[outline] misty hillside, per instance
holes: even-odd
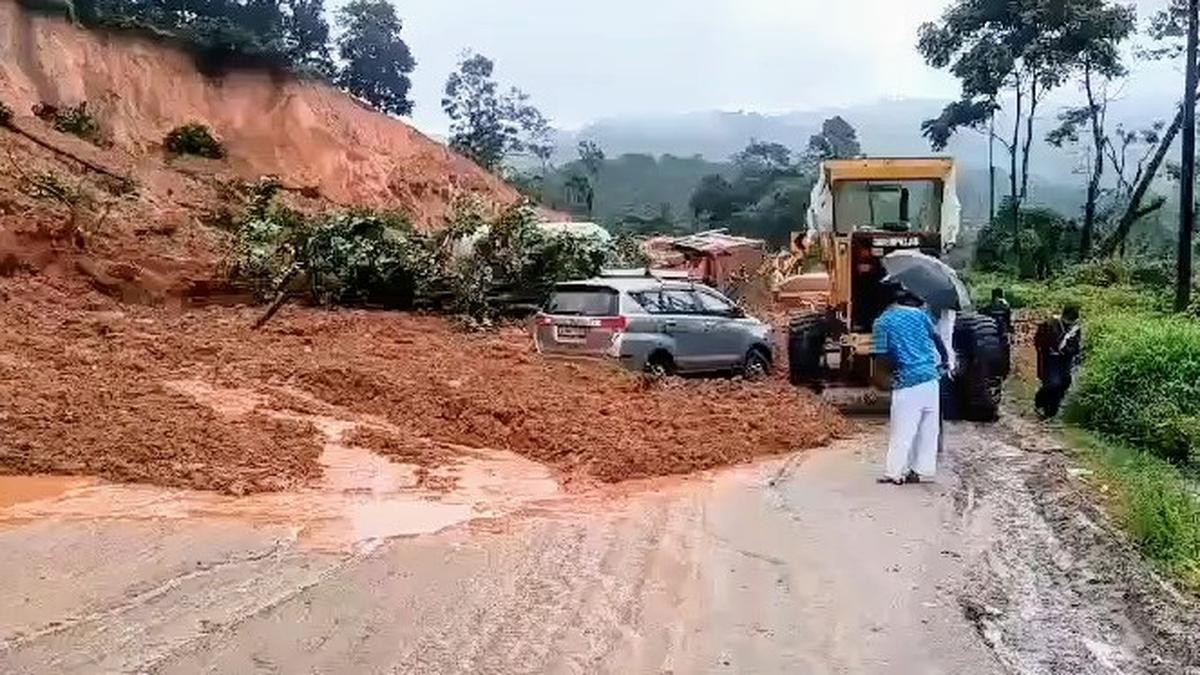
[[[595,141],[609,157],[596,180],[595,219],[612,224],[621,222],[626,216],[645,217],[669,212],[677,222],[688,219],[688,199],[702,175],[713,173],[728,175],[732,170],[728,159],[752,140],[779,142],[799,152],[828,116],[841,115],[857,129],[865,153],[877,156],[909,156],[934,154],[920,133],[920,122],[938,113],[944,102],[932,100],[902,100],[845,108],[771,115],[740,112],[702,112],[671,115],[611,118],[598,121],[576,131],[560,131],[555,162],[560,168],[549,178],[550,194],[562,195],[562,185],[569,175],[581,171],[573,162],[578,141]],[[1083,201],[1083,177],[1076,172],[1081,159],[1069,149],[1059,149],[1042,143],[1035,149],[1030,184],[1032,200],[1073,217]],[[987,138],[979,132],[963,131],[946,150],[960,161],[959,193],[967,223],[986,221],[988,206]],[[997,144],[997,196],[1007,192],[1007,173],[1003,147]],[[1054,120],[1052,110],[1037,133],[1042,136]]]
[[[856,128],[866,154],[910,156],[934,154],[920,132],[920,122],[938,114],[945,101],[922,99],[882,101],[867,105],[770,115],[750,112],[700,112],[666,115],[606,118],[574,131],[559,131],[556,164],[572,161],[577,142],[588,139],[600,145],[611,159],[627,154],[694,158],[699,156],[713,164],[714,172],[752,139],[781,143],[795,150],[803,149],[809,137],[819,130],[822,120],[840,114]],[[1033,153],[1030,185],[1032,200],[1074,217],[1082,202],[1083,176],[1078,174],[1083,158],[1070,147],[1061,149],[1039,142]],[[966,217],[974,221],[987,213],[987,141],[985,134],[967,130],[957,135],[946,152],[960,161],[960,192]],[[686,204],[687,195],[679,193],[678,174],[670,182],[670,189],[646,186],[642,191],[654,193],[654,203],[669,202],[676,211]],[[1140,124],[1161,116],[1163,104],[1152,106],[1123,106],[1118,115]],[[997,191],[1001,196],[1007,191],[1007,157],[1002,146],[996,144]],[[1035,132],[1040,139],[1055,124],[1058,107],[1048,104]],[[619,212],[627,204],[610,202],[597,195],[605,216]]]

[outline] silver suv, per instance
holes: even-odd
[[[770,325],[748,316],[732,302],[707,285],[637,273],[613,274],[584,281],[559,284],[543,310],[536,315],[532,327],[535,344],[540,354],[568,357],[605,357],[619,360],[626,367],[651,374],[736,372],[755,379],[769,373],[773,359]]]

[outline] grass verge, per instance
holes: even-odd
[[[1107,440],[1081,428],[1068,426],[1060,433],[1078,460],[1094,472],[1094,478],[1103,500],[1114,518],[1127,532],[1140,551],[1161,570],[1191,592],[1200,592],[1200,487],[1192,477],[1173,464],[1120,443]]]

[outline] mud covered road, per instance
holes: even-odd
[[[356,527],[372,514],[328,522],[322,537],[269,509],[233,507],[270,496],[193,503],[145,486],[99,499],[98,486],[67,483],[28,490],[22,500],[0,509],[0,665],[1,672],[289,672],[1002,673],[1194,673],[1196,609],[1158,583],[1088,508],[1077,501],[1078,482],[1035,431],[1012,423],[993,428],[952,426],[945,472],[939,484],[898,488],[874,485],[881,437],[877,427],[829,449],[697,476],[627,483],[581,494],[559,493],[533,463],[486,457],[430,510],[406,512],[414,530],[403,532]]]

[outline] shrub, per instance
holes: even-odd
[[[1134,284],[1119,284],[1107,287],[1074,284],[1062,277],[1046,281],[1033,281],[1019,280],[1006,275],[972,271],[965,277],[974,298],[979,304],[986,304],[992,288],[999,287],[1006,289],[1009,302],[1014,308],[1032,310],[1039,315],[1057,313],[1069,302],[1080,303],[1085,321],[1090,322],[1094,319],[1116,313],[1150,314],[1170,311],[1172,298],[1168,287],[1151,287]]]
[[[41,103],[33,107],[33,114],[39,118],[49,123],[58,131],[74,135],[99,145],[103,141],[100,122],[88,111],[87,102],[84,101],[75,106],[60,107],[45,103]]]
[[[1117,315],[1092,322],[1087,334],[1087,362],[1068,410],[1071,419],[1087,427],[1126,441],[1163,458],[1180,464],[1200,461],[1200,360],[1200,323],[1185,319],[1139,315]]]
[[[8,127],[11,125],[13,117],[13,110],[8,105],[1,101],[0,102],[0,127]]]
[[[179,155],[192,155],[214,159],[221,159],[226,155],[223,146],[212,134],[207,126],[199,123],[190,123],[171,130],[164,139],[164,146],[167,151]]]
[[[1104,288],[1131,283],[1131,269],[1125,262],[1118,259],[1108,258],[1109,259],[1095,260],[1078,264],[1068,267],[1062,277],[1063,282],[1072,285],[1086,285]]]

